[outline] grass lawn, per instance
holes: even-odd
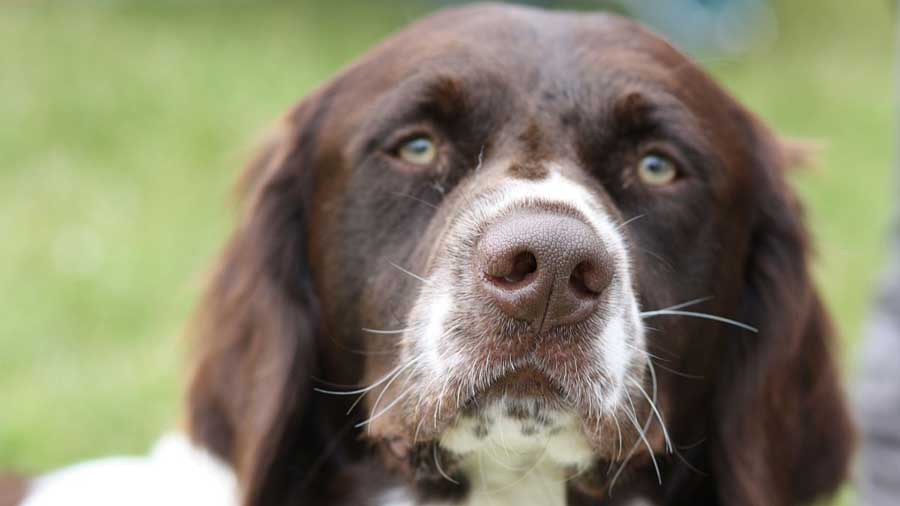
[[[5,2],[0,5],[0,308],[0,466],[37,473],[75,460],[115,453],[143,452],[161,431],[178,424],[184,348],[179,335],[200,288],[203,271],[221,244],[231,222],[230,183],[266,127],[292,103],[389,31],[417,16],[424,5],[386,11],[365,2],[351,9],[315,3],[225,2],[123,2],[86,0],[78,2]],[[855,2],[805,0],[779,5],[781,38],[774,48],[747,56],[702,62],[741,99],[785,135],[817,139],[825,145],[819,168],[792,176],[808,208],[819,251],[817,275],[842,331],[848,372],[852,372],[853,351],[879,271],[892,192],[893,122],[891,75],[892,15],[887,1]]]

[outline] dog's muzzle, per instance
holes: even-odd
[[[518,210],[489,225],[476,247],[474,275],[478,277],[480,291],[489,303],[495,304],[503,313],[516,320],[528,322],[532,331],[538,334],[545,330],[581,322],[597,311],[614,274],[613,267],[609,264],[605,246],[596,232],[580,217],[532,209]]]

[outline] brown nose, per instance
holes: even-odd
[[[578,218],[556,214],[531,212],[513,214],[491,225],[478,243],[476,256],[482,287],[503,312],[513,318],[530,322],[538,331],[582,321],[598,310],[602,294],[612,280],[612,269],[602,241],[590,226]]]

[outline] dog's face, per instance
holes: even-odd
[[[680,342],[670,322],[660,320],[656,336],[646,327],[640,313],[712,296],[727,302],[735,293],[723,286],[722,272],[740,276],[734,265],[749,241],[747,206],[742,206],[750,168],[724,98],[685,58],[632,22],[607,16],[575,17],[507,11],[460,23],[451,15],[437,18],[396,37],[353,71],[368,76],[365,81],[350,80],[348,93],[366,94],[362,109],[334,119],[343,133],[331,137],[329,184],[320,190],[313,224],[322,243],[311,248],[313,268],[332,336],[349,348],[366,352],[362,385],[377,385],[366,398],[368,434],[413,446],[437,438],[445,449],[464,454],[485,442],[512,417],[517,431],[549,441],[550,457],[578,467],[598,458],[613,459],[634,444],[650,410],[647,398],[667,399],[666,384],[653,385],[651,348],[678,358],[689,350]],[[649,437],[655,447],[663,438]]]
[[[742,367],[771,360],[775,378],[811,388],[818,380],[788,378],[791,356],[775,359],[779,337],[785,353],[816,346],[808,359],[825,361],[820,376],[833,375],[824,344],[828,328],[806,273],[805,238],[796,206],[780,175],[782,147],[760,124],[675,49],[630,21],[606,15],[554,14],[527,9],[491,6],[454,10],[425,20],[390,38],[291,113],[289,131],[247,174],[252,210],[226,257],[209,303],[221,319],[208,325],[233,333],[230,352],[208,352],[194,385],[236,381],[216,377],[212,361],[228,362],[279,380],[265,404],[255,402],[266,383],[255,376],[239,408],[259,405],[246,424],[213,396],[198,395],[194,417],[204,440],[229,458],[271,470],[292,451],[314,453],[288,431],[322,431],[309,413],[343,426],[351,392],[365,397],[349,418],[363,439],[374,443],[393,466],[422,483],[435,476],[453,483],[473,480],[474,461],[500,448],[559,470],[560,479],[584,472],[586,487],[602,494],[626,466],[649,466],[655,454],[672,453],[693,468],[676,445],[698,445],[726,419],[745,415],[775,388],[752,373],[745,386]],[[280,436],[264,450],[240,440],[241,424],[267,427]],[[728,461],[724,454],[697,450],[694,465]],[[838,393],[830,405],[840,433],[847,432]],[[239,281],[249,262],[259,279]],[[206,411],[224,411],[223,421],[203,419]],[[312,395],[307,376],[316,376],[320,393]],[[283,337],[251,346],[269,332]],[[249,481],[266,481],[252,468]],[[329,384],[362,386],[340,391]]]

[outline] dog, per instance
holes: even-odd
[[[784,178],[797,153],[676,49],[635,22],[608,14],[567,13],[500,5],[476,5],[442,11],[390,37],[290,110],[242,178],[242,211],[190,331],[193,341],[191,380],[187,394],[187,435],[132,475],[185,469],[162,503],[175,504],[192,482],[188,470],[165,462],[199,461],[214,489],[227,496],[218,502],[248,506],[313,505],[693,505],[780,506],[805,504],[834,492],[846,477],[855,439],[835,363],[832,326],[809,273],[810,242],[799,203]],[[55,488],[72,504],[84,477],[52,475],[32,485],[24,504],[35,506]],[[103,466],[82,472],[113,488],[120,482]]]

